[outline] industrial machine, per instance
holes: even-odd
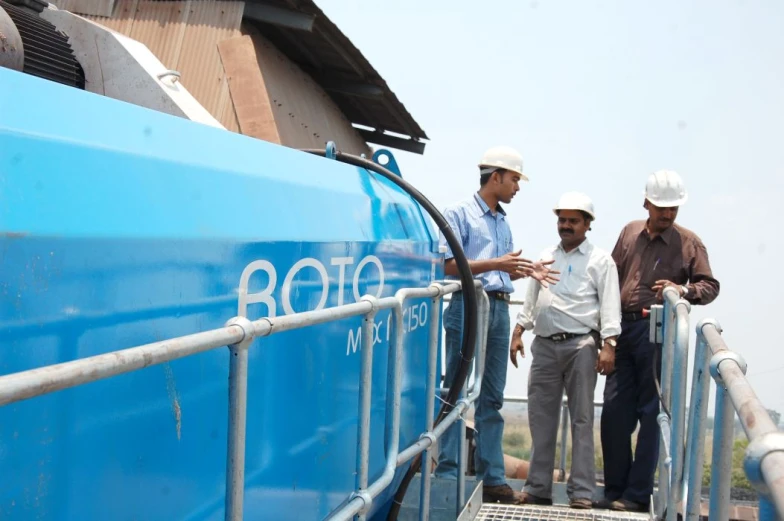
[[[237,504],[227,507],[227,449],[235,434],[244,447],[239,509],[249,519],[322,519],[350,500],[357,486],[358,419],[361,415],[361,360],[370,335],[372,375],[368,386],[367,473],[371,482],[383,474],[388,457],[390,383],[399,386],[399,442],[401,449],[417,441],[425,425],[430,331],[437,328],[441,302],[425,297],[403,299],[398,310],[379,305],[372,327],[363,330],[364,314],[318,320],[302,329],[279,320],[360,303],[363,297],[388,299],[404,288],[425,288],[442,276],[437,229],[419,204],[394,182],[360,167],[284,147],[223,130],[145,47],[88,21],[49,6],[40,11],[2,1],[0,5],[0,236],[3,271],[0,309],[0,465],[0,520],[102,520],[235,519]],[[203,344],[188,356],[162,360],[149,349],[133,364],[126,348],[163,345],[166,358],[190,335],[218,330],[232,334],[259,318],[288,331],[269,331],[246,348],[243,433],[229,417],[237,412],[234,369],[236,351]],[[91,43],[95,50],[86,60],[124,69],[126,84],[106,85],[107,96],[84,91],[84,70],[71,44]],[[386,509],[406,466],[401,466],[363,515],[371,516]],[[395,362],[395,335],[400,335],[403,349]],[[387,169],[395,169],[391,153],[382,150]],[[62,374],[72,370],[80,374],[66,382]],[[233,316],[240,326],[225,326]]]

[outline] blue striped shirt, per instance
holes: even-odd
[[[506,214],[499,205],[498,210],[495,215],[477,193],[472,197],[445,209],[443,215],[460,242],[468,260],[486,260],[502,256],[513,251],[514,247],[511,230],[506,219]],[[474,279],[481,281],[485,291],[503,291],[511,294],[514,290],[509,273],[500,271],[491,271],[474,275]],[[446,247],[445,260],[455,257],[441,233],[440,244]],[[457,277],[446,277],[452,279]]]

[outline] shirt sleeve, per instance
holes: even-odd
[[[458,240],[464,248],[466,241],[465,224],[463,218],[462,220],[458,209],[452,208],[447,208],[443,213],[445,219]],[[440,245],[446,248],[445,261],[454,258],[454,255],[451,248],[446,241],[444,234],[440,231]]]
[[[621,259],[623,251],[623,242],[626,230],[625,226],[620,233],[611,255],[615,265],[617,269],[620,267],[622,259]]]
[[[689,271],[689,292],[686,297],[686,300],[693,304],[700,305],[707,305],[713,301],[718,297],[720,290],[720,284],[718,280],[714,278],[710,265],[707,250],[701,240],[695,238],[693,244],[694,253],[690,262]]]
[[[540,282],[532,278],[529,281],[523,305],[517,316],[517,324],[521,326],[526,330],[531,331],[534,327],[534,311],[539,292]]]
[[[601,335],[602,340],[611,337],[620,335],[621,331],[621,308],[619,280],[617,267],[612,257],[606,257],[602,263],[602,271],[598,279],[597,289],[600,301],[600,313]]]

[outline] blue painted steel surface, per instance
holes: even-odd
[[[399,288],[424,286],[441,274],[431,238],[436,233],[414,202],[393,184],[357,168],[66,87],[0,68],[0,251],[3,275],[0,284],[0,375],[219,327],[238,313],[244,292],[251,299],[246,313],[252,320],[273,313],[263,296],[269,289],[277,316],[285,313],[287,299],[295,312],[353,302],[357,294],[393,295]],[[0,408],[0,520],[56,520],[72,519],[223,520],[226,463],[229,349],[222,349]],[[258,339],[250,350],[245,507],[247,519],[321,519],[346,498],[354,488],[357,439],[360,317]],[[407,304],[401,449],[416,440],[424,423],[428,299]],[[373,376],[370,481],[383,470],[389,311],[379,313]],[[404,469],[377,505],[384,510]],[[325,298],[320,272],[328,275]]]

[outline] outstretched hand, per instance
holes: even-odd
[[[498,259],[498,269],[513,275],[525,272],[530,272],[532,269],[534,264],[531,260],[521,257],[522,250],[518,250],[517,252],[511,252],[503,256]]]
[[[561,271],[551,270],[548,266],[552,265],[555,261],[553,259],[548,261],[540,261],[533,263],[530,276],[539,282],[544,288],[548,288],[548,284],[555,284],[560,280],[557,276]]]

